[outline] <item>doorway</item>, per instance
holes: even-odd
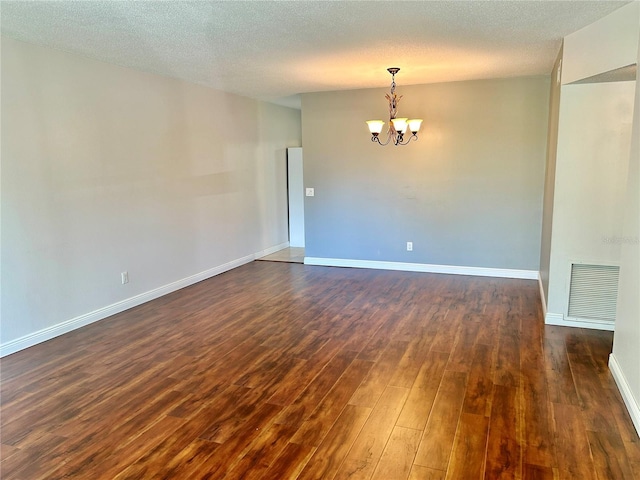
[[[305,249],[304,197],[303,164],[302,147],[296,147],[294,148],[287,148],[287,186],[289,241],[289,247],[276,252],[261,258],[259,260],[295,263],[304,263]]]

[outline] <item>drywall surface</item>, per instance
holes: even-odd
[[[636,63],[638,49],[637,40],[640,28],[638,21],[640,14],[640,2],[636,1],[624,6],[603,18],[564,38],[564,53],[562,77],[562,83],[566,84]]]
[[[305,198],[306,257],[366,260],[496,268],[539,270],[542,206],[549,97],[549,77],[537,77],[478,81],[403,87],[398,74],[399,116],[424,118],[424,123],[418,141],[405,146],[379,146],[370,141],[365,121],[369,119],[387,119],[386,89],[374,89],[306,94],[302,95],[302,119],[305,160],[305,186],[315,188],[315,196]],[[407,241],[413,242],[413,252],[406,249]]]
[[[561,85],[562,53],[561,49],[556,60],[551,76],[551,86],[550,95],[546,161],[543,206],[540,264],[539,273],[545,305],[548,297],[549,274],[553,220],[553,210],[558,132]]]
[[[620,244],[614,240],[622,236],[622,215],[628,165],[635,82],[613,82],[607,83],[563,86],[561,95],[555,184],[548,301],[547,309],[549,313],[566,314],[568,304],[570,265],[574,263],[617,265],[620,260]]]
[[[625,379],[629,388],[625,397],[637,429],[640,435],[640,294],[640,224],[640,85],[636,80],[633,124],[627,186],[624,198],[622,236],[619,241],[620,245],[620,271],[616,326],[613,348],[613,354],[620,369],[622,379],[617,379],[621,384]],[[640,48],[637,62],[640,64]],[[640,45],[640,33],[637,44]],[[640,14],[637,21],[640,25]]]
[[[44,330],[77,317],[211,269],[287,241],[286,148],[300,145],[300,112],[160,76],[153,75],[3,38],[2,46],[2,344]],[[129,283],[121,285],[121,273],[128,271]]]
[[[617,240],[620,246],[620,262],[621,266],[620,275],[616,325],[613,349],[613,353],[628,383],[636,404],[636,427],[640,431],[639,415],[640,409],[640,294],[640,227],[639,223],[640,215],[640,89],[636,84],[635,103],[635,112],[628,180],[624,202],[624,220],[621,237]]]

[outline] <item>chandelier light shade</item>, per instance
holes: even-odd
[[[397,117],[397,106],[402,96],[396,95],[395,90],[396,86],[395,81],[395,76],[401,68],[392,67],[387,69],[392,76],[390,93],[386,95],[389,105],[389,118],[387,134],[387,138],[384,143],[379,139],[386,122],[379,120],[370,120],[366,122],[369,128],[371,135],[371,141],[383,146],[391,143],[394,145],[407,145],[412,139],[417,140],[417,135],[422,123],[423,119],[410,119],[403,117]],[[404,138],[408,130],[412,133],[405,142]]]

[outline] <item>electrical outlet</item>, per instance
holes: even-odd
[[[413,242],[407,242],[406,247],[407,251],[413,251]]]
[[[129,283],[129,279],[128,272],[126,271],[121,273],[121,281],[123,285]]]

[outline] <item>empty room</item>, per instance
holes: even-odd
[[[0,325],[0,479],[366,479],[389,480],[468,479],[640,479],[640,89],[636,81],[640,50],[640,1],[0,1],[1,36]]]

